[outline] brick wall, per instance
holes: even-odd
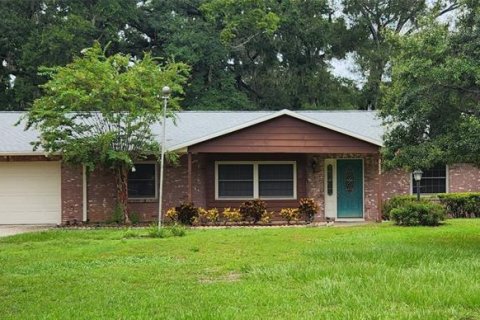
[[[382,178],[383,185],[382,190],[382,197],[384,201],[396,195],[407,195],[411,193],[411,182],[410,173],[402,169],[394,169],[384,172]]]
[[[315,217],[315,221],[325,221],[325,205],[324,188],[325,184],[324,179],[324,162],[325,158],[310,154],[307,156],[306,167],[306,185],[307,197],[313,198],[315,200],[319,207],[318,213]],[[315,161],[315,170],[312,165]]]
[[[465,192],[480,191],[480,169],[474,165],[468,164],[455,164],[448,167],[449,177],[449,185],[448,192]]]
[[[116,189],[114,176],[112,171],[108,170],[96,170],[88,176],[88,213],[89,221],[94,222],[100,222],[107,221],[112,218],[112,214],[116,203]],[[164,173],[164,186],[163,213],[169,208],[187,200],[188,195],[187,184],[187,169],[186,156],[181,157],[179,165],[173,165],[167,164]],[[140,220],[145,222],[158,220],[158,199],[134,199],[129,201],[128,205],[130,212],[137,214]]]
[[[454,164],[448,166],[448,192],[465,192],[480,191],[480,169],[470,164],[466,164]],[[389,171],[383,173],[383,200],[387,200],[396,195],[406,195],[411,194],[411,174],[403,169],[396,169]]]
[[[116,190],[114,177],[112,171],[107,169],[98,168],[87,174],[87,214],[89,222],[101,222],[110,220],[116,204]]]
[[[368,156],[364,158],[364,177],[365,213],[365,219],[373,221],[378,220],[380,216],[379,211],[379,196],[380,188],[379,184],[380,182],[378,172],[379,171],[378,164],[378,160],[376,157]]]
[[[87,175],[87,211],[88,221],[92,223],[110,221],[112,217],[116,202],[116,194],[115,179],[111,170],[98,168]],[[83,212],[83,180],[81,167],[73,167],[62,164],[62,223],[82,222]],[[187,156],[182,156],[178,164],[166,164],[164,175],[164,199],[163,212],[170,208],[188,200],[188,179]],[[194,155],[192,159],[192,199],[196,206],[205,206],[204,162],[202,157]],[[129,211],[137,214],[140,220],[145,222],[158,220],[158,199],[133,199],[128,202]]]
[[[347,154],[334,154],[316,155],[310,154],[297,164],[304,167],[305,176],[303,189],[307,197],[315,198],[319,206],[319,211],[316,217],[317,221],[324,220],[325,214],[324,187],[324,160],[328,158],[364,158],[364,165],[365,219],[370,220],[376,220],[378,213],[378,192],[379,188],[378,161],[375,155]],[[110,220],[116,201],[116,194],[113,173],[109,170],[96,170],[88,175],[88,217],[90,222],[103,222]],[[82,221],[82,170],[62,164],[62,223]],[[188,193],[187,156],[182,156],[178,165],[167,165],[165,171],[164,198],[164,212],[169,208],[187,201]],[[480,169],[468,164],[458,164],[449,166],[449,192],[480,191]],[[207,169],[211,161],[206,155],[192,155],[192,200],[196,206],[207,207],[207,191],[213,187],[207,184]],[[410,174],[400,168],[382,173],[382,199],[385,200],[400,194],[410,194]],[[129,210],[138,214],[141,221],[155,221],[158,216],[158,199],[129,200]],[[317,161],[315,171],[312,167],[314,157]]]
[[[62,224],[82,223],[83,215],[83,185],[82,168],[68,165],[62,163],[61,168],[61,194],[62,202],[61,206],[62,210]]]

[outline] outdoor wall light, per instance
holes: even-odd
[[[317,170],[318,165],[318,161],[319,161],[317,157],[313,157],[312,159],[311,166],[313,172],[316,172]]]
[[[414,180],[416,181],[417,197],[417,201],[421,200],[420,199],[420,182],[422,178],[423,173],[424,172],[419,169],[418,169],[413,172]]]

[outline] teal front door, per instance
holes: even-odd
[[[339,159],[337,162],[337,218],[363,218],[363,163],[361,159]]]

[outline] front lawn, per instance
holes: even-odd
[[[0,239],[0,315],[1,319],[22,318],[128,319],[132,318],[231,319],[480,319],[480,220],[449,220],[446,225],[439,227],[396,227],[389,224],[351,227],[189,230],[185,237],[174,237],[162,239],[124,238],[125,230],[55,230]]]

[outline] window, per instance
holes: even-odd
[[[216,199],[252,199],[256,198],[271,199],[292,199],[296,198],[295,185],[296,187],[296,169],[295,162],[244,162],[240,163],[224,162],[218,162],[216,165]]]
[[[330,163],[327,167],[327,193],[329,196],[333,195],[333,167]]]
[[[420,183],[420,193],[424,194],[445,193],[447,190],[446,186],[447,182],[446,175],[447,169],[446,171],[446,166],[436,166],[428,170],[423,170],[423,174]],[[417,189],[416,182],[414,179],[412,174],[413,189],[413,194],[417,194]]]
[[[128,179],[128,190],[129,198],[156,198],[156,164],[152,163],[143,163],[141,164],[135,164],[135,170],[129,172]]]
[[[252,198],[254,194],[254,167],[250,164],[239,164],[237,165],[223,164],[218,166],[218,196],[226,198]]]
[[[272,197],[289,198],[293,197],[293,188],[294,184],[293,181],[294,177],[293,172],[293,164],[258,164],[259,180],[259,197]]]

